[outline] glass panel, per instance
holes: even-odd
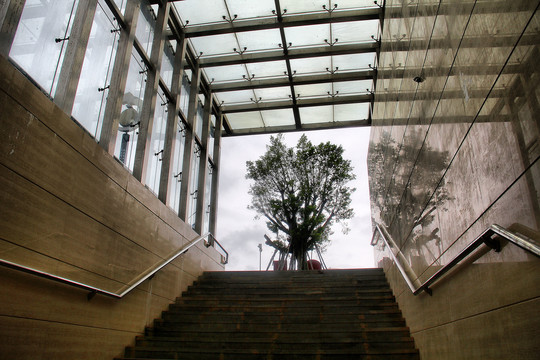
[[[133,169],[134,160],[139,126],[141,109],[143,101],[144,87],[146,80],[146,73],[143,67],[143,61],[139,54],[133,48],[132,56],[129,67],[128,72],[125,91],[123,99],[122,111],[120,116],[118,133],[115,150],[115,155],[131,172]]]
[[[296,59],[290,60],[291,66],[291,70],[297,74],[324,73],[332,69],[331,58],[327,56],[328,57],[322,57],[302,59]]]
[[[203,123],[204,109],[204,105],[203,103],[200,99],[197,103],[197,109],[195,121],[195,133],[200,140],[202,136]]]
[[[164,45],[164,50],[162,59],[160,75],[164,82],[170,91],[172,85],[173,70],[174,58],[174,49],[172,44],[167,40]]]
[[[299,94],[302,98],[309,97],[313,97],[328,96],[328,92],[332,93],[332,85],[329,83],[325,83],[323,84],[317,84],[303,85],[295,86],[295,91],[298,96]]]
[[[136,37],[139,41],[146,54],[150,56],[153,41],[155,25],[156,25],[156,15],[154,11],[147,0],[141,0],[140,12],[136,28]]]
[[[289,100],[291,94],[291,90],[289,86],[285,87],[270,88],[260,89],[253,90],[255,91],[255,95],[257,99],[261,98],[263,102],[264,101]]]
[[[204,68],[203,71],[205,72],[207,80],[212,81],[212,78],[216,83],[220,82],[236,80],[240,80],[244,81],[243,75],[245,77],[247,73],[244,65],[237,64],[239,65],[234,65],[214,67]]]
[[[177,117],[178,126],[178,130],[175,136],[175,142],[174,153],[172,154],[173,160],[173,165],[172,178],[170,179],[169,202],[169,206],[173,209],[178,213],[179,209],[180,196],[181,192],[182,170],[184,153],[185,143],[185,126],[181,119]]]
[[[263,30],[246,32],[242,32],[236,33],[237,38],[241,49],[247,48],[247,51],[252,51],[272,49],[280,49],[278,44],[282,43],[280,32],[278,29],[272,29],[270,30]]]
[[[180,95],[180,109],[186,118],[187,118],[189,103],[189,98],[191,86],[190,75],[190,73],[184,72],[184,74],[182,80],[182,85]]]
[[[338,11],[344,9],[356,8],[367,7],[375,7],[378,5],[375,5],[373,0],[339,0],[339,2],[336,0],[338,4],[338,8],[337,9]],[[381,1],[378,2],[381,3]],[[334,4],[334,2],[331,3]]]
[[[303,12],[324,11],[322,5],[328,6],[329,0],[311,0],[307,1],[289,0],[280,0],[281,9],[284,10],[286,9],[287,11],[286,15],[296,13]]]
[[[280,126],[295,125],[294,115],[292,109],[281,109],[277,110],[260,111],[264,121],[264,124],[268,127]]]
[[[323,24],[319,25],[315,25],[292,27],[285,28],[285,34],[287,42],[291,42],[293,47],[301,47],[313,45],[321,45],[326,44],[325,39],[330,42],[330,26],[327,24]]]
[[[117,32],[111,32],[110,30],[115,29],[117,25],[113,20],[113,16],[108,7],[100,2],[97,7],[84,59],[80,78],[77,89],[72,112],[72,116],[91,134],[99,141],[99,138],[106,101],[108,94],[108,87],[117,49],[117,41],[119,36]]]
[[[260,128],[264,127],[264,125],[260,112],[246,112],[242,113],[235,113],[227,114],[227,118],[230,126],[233,130],[237,129],[254,128]]]
[[[66,1],[49,2],[33,1],[26,1],[10,52],[9,56],[34,80],[50,95],[54,96],[57,79],[70,32],[77,1]]]
[[[162,160],[162,156],[164,148],[167,117],[167,99],[162,90],[160,89],[154,114],[154,118],[150,146],[149,152],[150,150],[148,165],[146,183],[150,190],[157,194],[159,193],[159,187],[161,172]]]
[[[193,2],[187,1],[177,1],[173,3],[181,19],[184,24],[189,21],[188,25],[192,25],[213,22],[223,22],[223,16],[227,16],[228,12],[224,1],[206,0],[198,0],[195,7]],[[204,12],[200,10],[204,8]]]
[[[192,160],[191,167],[191,180],[189,194],[190,197],[188,207],[188,217],[187,222],[194,228],[196,223],[197,217],[196,210],[197,212],[198,191],[199,165],[200,155],[201,151],[198,144],[194,144]]]
[[[222,102],[226,105],[241,103],[248,103],[253,101],[250,99],[255,99],[255,96],[252,90],[241,90],[239,91],[221,92],[215,94],[218,101]]]
[[[208,141],[208,156],[213,159],[214,151],[215,132],[216,130],[216,116],[212,113],[210,120],[211,124],[210,125],[210,129]]]
[[[366,21],[345,22],[332,24],[332,38],[333,40],[337,38],[339,44],[343,43],[352,42],[358,42],[373,41],[370,36],[372,35],[376,37],[378,28],[379,20],[364,20]]]
[[[275,8],[274,0],[259,0],[255,1],[251,0],[227,0],[227,5],[229,9],[231,14],[236,14],[239,19],[258,17],[274,16],[272,12]]]
[[[358,81],[337,82],[333,84],[334,93],[339,92],[340,95],[350,94],[367,93],[371,89],[373,82],[372,80],[360,80]]]
[[[333,109],[331,104],[327,106],[307,107],[301,107],[299,110],[302,124],[322,123],[333,122]]]
[[[363,69],[368,68],[370,64],[372,67],[375,63],[375,53],[366,53],[364,54],[358,54],[346,55],[332,56],[333,68],[338,67],[340,71],[350,70]]]
[[[120,10],[122,14],[124,14],[127,2],[127,0],[114,0],[114,2]]]
[[[239,46],[234,34],[224,34],[220,35],[208,36],[203,37],[191,38],[190,40],[192,43],[195,51],[198,56],[202,52],[204,57],[212,55],[231,53],[233,53],[235,48],[240,52],[240,46]]]
[[[274,61],[270,62],[266,62],[246,64],[250,76],[256,75],[255,76],[256,79],[268,77],[278,77],[285,76],[287,69],[285,61]]]
[[[205,194],[204,219],[203,234],[209,231],[210,210],[211,204],[212,195],[211,188],[213,173],[213,166],[209,161],[207,164],[207,174],[205,188]]]
[[[368,118],[369,107],[369,103],[360,103],[358,104],[350,104],[334,105],[334,117],[335,121],[363,120]]]

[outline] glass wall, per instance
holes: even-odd
[[[191,181],[189,189],[189,195],[190,197],[188,207],[188,217],[187,221],[194,229],[196,222],[197,218],[196,214],[197,210],[198,194],[199,165],[199,161],[201,154],[201,149],[199,145],[195,143],[193,148],[193,152],[191,168]]]
[[[212,113],[210,120],[210,128],[208,142],[208,154],[209,158],[213,159],[214,153],[214,143],[215,139],[216,123],[216,116]]]
[[[163,81],[169,90],[171,89],[172,85],[173,70],[174,58],[174,45],[176,42],[172,42],[166,41],[164,46],[164,50],[161,65],[161,69],[160,74]]]
[[[162,162],[162,157],[164,149],[167,118],[167,107],[168,101],[162,90],[160,88],[158,95],[155,111],[151,139],[150,151],[147,170],[147,177],[146,184],[155,194],[159,194],[159,187]]]
[[[69,0],[59,1],[51,1],[27,0],[25,4],[22,14],[9,55],[45,92],[54,97],[60,69],[70,33],[73,19],[78,1]]]
[[[108,7],[100,0],[97,7],[90,36],[88,43],[72,112],[72,116],[91,134],[98,140],[100,134],[103,115],[108,94],[108,88],[116,53],[119,34],[115,29],[119,27]]]
[[[204,103],[199,99],[197,103],[197,109],[194,127],[196,136],[200,139],[201,139],[202,135],[203,124],[204,108]]]
[[[144,89],[146,82],[146,70],[142,59],[134,48],[129,67],[125,90],[123,98],[122,111],[120,116],[118,132],[115,149],[115,156],[131,171],[133,170],[134,160],[141,112],[141,108],[143,103]]]
[[[172,177],[170,180],[169,194],[169,198],[168,202],[170,207],[178,213],[181,193],[182,171],[185,143],[186,128],[180,117],[177,118],[178,124],[178,129],[176,133],[175,140],[175,151],[172,155],[173,161],[173,166]]]
[[[140,12],[136,29],[136,38],[140,43],[146,54],[150,55],[153,41],[155,25],[156,25],[156,16],[152,8],[147,0],[141,0]]]
[[[187,118],[189,103],[189,99],[191,83],[191,71],[187,70],[186,70],[182,79],[181,91],[180,96],[180,109],[185,117]]]
[[[211,187],[212,183],[213,171],[213,164],[208,160],[207,167],[207,174],[205,188],[205,193],[204,218],[203,233],[207,233],[209,230],[210,213],[212,194]]]

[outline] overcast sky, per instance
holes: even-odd
[[[226,267],[227,270],[259,270],[259,255],[258,244],[263,243],[262,260],[262,269],[265,270],[273,253],[273,248],[265,245],[263,235],[266,234],[272,238],[272,234],[266,227],[264,218],[255,221],[256,212],[247,208],[251,201],[248,192],[250,182],[245,179],[246,161],[258,159],[266,150],[266,146],[269,142],[269,135],[255,135],[251,136],[230,137],[222,139],[222,147],[217,234],[218,239],[229,253],[229,263]],[[351,160],[357,178],[351,185],[357,189],[352,198],[355,217],[348,221],[350,230],[346,235],[342,233],[340,224],[334,227],[334,234],[330,236],[331,242],[323,256],[328,268],[357,268],[374,267],[373,250],[369,244],[371,239],[371,227],[366,159],[370,127],[306,132],[308,139],[315,144],[328,141],[342,145],[345,150],[344,157]],[[302,133],[284,133],[284,140],[289,147],[295,145]]]

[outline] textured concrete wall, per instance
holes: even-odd
[[[369,157],[372,218],[387,227],[411,268],[417,283],[425,281],[491,224],[496,223],[537,237],[540,226],[540,173],[539,66],[540,16],[537,1],[396,1],[387,1]],[[478,254],[433,288],[433,296],[411,294],[386,249],[379,244],[376,249],[376,261],[386,272],[423,359],[534,359],[540,351],[536,335],[540,326],[540,260],[512,245],[506,245],[500,253]]]
[[[140,274],[198,235],[96,143],[94,139],[79,127],[33,84],[4,58],[0,58],[0,258],[65,277],[113,292],[121,291]],[[199,245],[167,266],[154,277],[120,300],[98,295],[87,301],[88,292],[0,266],[0,358],[25,359],[109,359],[122,353],[124,346],[133,342],[135,337],[205,270],[221,270],[220,255],[213,249]]]

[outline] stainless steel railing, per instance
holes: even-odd
[[[2,259],[0,259],[0,265],[35,275],[90,291],[89,299],[97,294],[101,294],[116,298],[121,298],[133,290],[139,285],[153,276],[160,270],[203,240],[208,238],[209,240],[204,245],[208,247],[217,245],[222,250],[220,251],[222,265],[228,263],[228,253],[218,241],[209,233],[197,237],[172,253],[165,259],[138,276],[132,283],[128,284],[118,292],[112,292],[96,287],[43,271]]]
[[[370,245],[375,246],[378,242],[377,233],[382,238],[390,253],[400,272],[413,294],[416,295],[424,291],[431,295],[432,291],[429,287],[442,277],[450,270],[478,248],[480,245],[485,244],[498,252],[501,248],[499,237],[503,238],[520,247],[540,257],[540,246],[534,241],[523,235],[512,232],[505,228],[496,224],[492,225],[481,234],[450,261],[424,282],[417,286],[418,281],[412,269],[385,227],[381,224],[377,224]],[[397,250],[395,255],[393,249]]]

